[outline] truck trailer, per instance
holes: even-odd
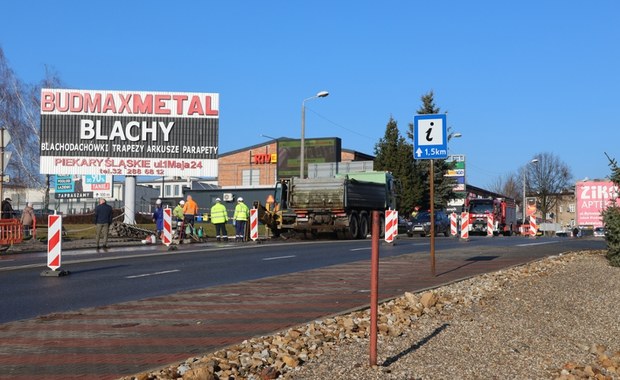
[[[274,236],[286,232],[297,232],[311,237],[324,232],[335,233],[339,239],[357,239],[366,238],[370,230],[372,211],[377,209],[381,216],[381,232],[384,225],[384,210],[397,208],[397,182],[389,172],[370,171],[349,173],[327,178],[292,178],[279,181],[276,185],[272,202],[268,202],[265,206],[259,207],[259,219],[271,229]]]

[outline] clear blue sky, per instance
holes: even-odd
[[[299,138],[302,100],[324,89],[330,92],[329,97],[307,102],[306,137],[341,137],[343,147],[371,154],[391,115],[398,123],[403,136],[420,104],[420,96],[433,89],[437,106],[447,113],[448,126],[464,136],[451,142],[449,152],[467,155],[467,183],[486,188],[504,174],[516,171],[540,152],[552,152],[571,167],[575,179],[602,178],[610,174],[604,151],[620,160],[620,2],[615,0],[587,1],[327,1],[322,0],[304,1],[40,1],[22,0],[3,3],[0,15],[0,44],[12,68],[22,80],[31,84],[43,78],[46,65],[57,71],[68,88],[88,89],[220,92],[220,151],[226,152],[268,140],[260,135]]]

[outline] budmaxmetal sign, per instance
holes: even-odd
[[[142,175],[167,176],[190,176],[213,177],[217,176],[219,112],[219,93],[191,93],[78,90],[66,89],[41,89],[41,155],[40,168],[42,174]]]
[[[602,217],[601,212],[613,202],[620,205],[618,198],[618,188],[610,181],[582,181],[576,183],[575,194],[576,192],[576,203],[577,225],[591,225],[595,227],[602,226]]]

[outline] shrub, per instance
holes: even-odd
[[[603,212],[603,220],[606,230],[606,238],[608,251],[606,256],[609,260],[611,265],[618,267],[620,267],[620,207],[614,205],[606,208]]]
[[[620,267],[620,208],[614,200],[602,213],[603,217],[603,222],[606,229],[606,238],[608,251],[606,256],[612,266]],[[620,169],[617,164],[617,161],[607,156],[609,160],[609,164],[612,173],[610,178],[616,187],[620,188]]]

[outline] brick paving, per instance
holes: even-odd
[[[0,379],[114,379],[165,366],[242,341],[253,336],[264,335],[326,316],[366,306],[369,301],[370,261],[361,261],[297,273],[192,291],[102,307],[83,309],[73,312],[53,314],[0,325]],[[415,291],[437,286],[482,273],[500,269],[542,258],[546,254],[533,252],[525,255],[501,254],[455,254],[436,258],[436,276],[431,276],[429,255],[418,253],[386,258],[380,260],[380,300],[401,295],[404,291]]]

